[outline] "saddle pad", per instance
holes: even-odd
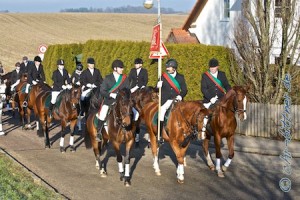
[[[51,100],[51,96],[53,95],[48,95],[46,98],[44,107],[45,106],[47,108],[49,108]]]
[[[26,89],[26,84],[24,84],[21,89],[21,93],[25,93]],[[30,85],[28,92],[29,93],[31,89],[31,87]]]
[[[157,126],[158,120],[158,110],[154,115],[152,120],[152,124],[156,126]],[[165,124],[164,122],[165,126],[168,122],[169,117],[171,112],[170,113],[171,109],[168,109],[165,115],[164,120]]]

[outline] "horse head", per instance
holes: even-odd
[[[128,89],[123,89],[119,91],[116,101],[116,106],[114,110],[114,114],[116,119],[116,122],[122,126],[122,128],[126,128],[130,126],[132,121],[132,113],[133,101],[130,97],[130,90]]]
[[[247,119],[246,109],[247,107],[247,100],[248,100],[246,95],[248,88],[245,88],[241,86],[234,86],[233,89],[234,90],[236,94],[234,104],[234,108],[237,113],[240,120],[242,121]]]
[[[71,103],[74,108],[76,107],[76,105],[80,103],[81,89],[81,87],[75,84],[73,84],[71,90],[70,89],[71,97]]]
[[[20,82],[25,82],[26,81],[27,82],[28,77],[28,73],[23,73],[20,78]]]

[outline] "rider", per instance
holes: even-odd
[[[135,68],[132,68],[130,72],[128,77],[130,85],[131,91],[131,93],[135,92],[138,88],[142,88],[146,86],[147,86],[148,80],[148,74],[147,70],[143,68],[143,60],[140,58],[136,58],[134,62],[135,66]]]
[[[58,69],[54,71],[52,75],[53,85],[51,95],[51,102],[49,108],[49,115],[51,119],[52,117],[52,111],[54,106],[56,102],[57,97],[62,90],[66,89],[70,89],[72,88],[71,84],[70,86],[71,80],[67,71],[64,67],[64,60],[60,59],[58,60],[57,61],[57,67]]]
[[[29,86],[33,84],[34,85],[35,85],[39,82],[44,82],[45,80],[45,73],[44,75],[43,65],[41,63],[42,61],[40,57],[39,56],[35,56],[34,60],[34,64],[28,66],[28,76],[26,88],[25,93],[28,93],[29,91]]]
[[[23,73],[28,73],[29,63],[27,55],[26,57],[25,55],[22,59],[22,63],[20,65],[21,75],[20,75],[21,77]]]
[[[88,68],[84,70],[80,76],[80,82],[82,86],[82,91],[81,100],[84,101],[87,96],[91,91],[93,88],[100,87],[101,84],[103,80],[99,69],[95,68],[95,62],[94,58],[91,58],[91,57],[87,59],[87,62]]]
[[[81,76],[83,69],[83,65],[80,63],[79,62],[76,66],[76,69],[73,73],[71,77],[72,84],[81,85]]]
[[[160,121],[160,135],[161,133],[160,141],[162,144],[163,140],[162,133],[164,125],[164,120],[165,114],[168,109],[172,104],[175,98],[176,101],[181,101],[186,95],[188,91],[187,88],[185,80],[184,75],[180,74],[177,72],[178,64],[176,60],[174,59],[169,59],[166,64],[166,72],[163,73],[161,79],[157,84],[157,88],[161,88],[161,107],[159,119]]]
[[[218,69],[219,67],[219,63],[217,59],[213,58],[209,61],[209,70],[202,74],[201,85],[201,90],[203,94],[204,98],[203,102],[205,107],[207,108],[211,108],[216,102],[226,94],[226,90],[227,91],[231,89],[230,83],[229,85],[226,75],[223,71],[219,71]]]
[[[124,74],[123,73],[124,65],[122,61],[117,59],[113,61],[112,66],[113,72],[105,77],[104,81],[101,85],[100,94],[104,97],[104,101],[101,109],[99,113],[95,114],[99,121],[96,140],[100,142],[102,138],[102,134],[101,131],[106,119],[107,114],[110,106],[116,101],[118,90],[122,90],[124,88],[128,88],[129,90],[129,81],[126,75]],[[134,118],[135,122],[137,120],[139,115],[137,111],[133,109],[134,114]]]
[[[12,83],[11,87],[11,91],[14,91],[16,86],[20,83],[21,72],[20,69],[20,64],[18,61],[15,65],[15,69],[12,71],[11,76],[11,83]]]

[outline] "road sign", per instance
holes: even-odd
[[[160,58],[161,55],[162,59],[164,57],[169,56],[169,53],[166,47],[162,41],[161,44],[160,52],[150,52],[149,58],[152,59],[156,59]]]
[[[42,44],[42,46],[41,44],[38,48],[38,51],[42,54],[44,54],[46,52],[47,48],[47,46]]]

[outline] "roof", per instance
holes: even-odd
[[[192,23],[197,19],[207,2],[209,0],[197,0],[197,1],[192,10],[189,16],[183,26],[182,29],[187,30],[191,27]]]
[[[199,43],[199,42],[195,36],[190,34],[191,33],[181,28],[172,28],[171,31],[168,36],[167,41],[167,42],[174,43],[190,43],[195,44]]]

